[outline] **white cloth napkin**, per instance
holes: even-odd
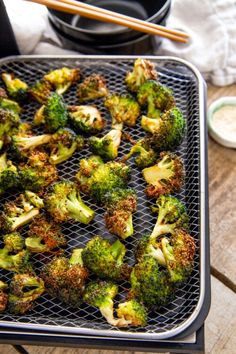
[[[186,59],[197,66],[206,79],[219,86],[227,85],[236,82],[236,7],[235,0],[172,0],[171,14],[167,23],[167,27],[179,29],[186,31],[190,34],[191,38],[188,44],[184,44],[171,41],[167,39],[163,39],[162,45],[156,50],[156,54],[171,55]],[[43,6],[22,0],[4,0],[5,5],[8,13],[21,54],[74,54],[77,52],[64,49],[60,41],[50,26],[47,16],[47,9]]]

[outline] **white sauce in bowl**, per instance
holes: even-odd
[[[231,141],[236,141],[236,105],[225,105],[223,106],[222,106],[213,113],[212,120],[212,126],[217,133],[218,133],[224,138]]]

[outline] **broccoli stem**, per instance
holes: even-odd
[[[39,214],[39,210],[37,209],[33,209],[31,210],[25,214],[19,216],[15,218],[11,226],[11,231],[13,231],[22,226],[26,224],[33,218]]]
[[[67,208],[72,218],[84,224],[88,224],[93,218],[94,216],[94,212],[92,209],[85,205],[80,196],[74,191],[68,196],[67,201]]]
[[[80,249],[75,249],[73,250],[70,258],[69,261],[70,264],[73,265],[77,264],[83,266],[82,253],[83,249],[82,248]]]
[[[133,234],[133,226],[132,215],[130,212],[130,215],[127,221],[126,226],[126,230],[122,238],[125,239]]]
[[[105,303],[99,307],[101,314],[106,318],[107,322],[113,326],[120,327],[127,327],[131,322],[132,321],[128,321],[123,318],[117,319],[114,318],[113,311],[113,302],[111,299],[107,299]]]
[[[122,264],[123,260],[126,250],[125,246],[118,240],[116,240],[111,247],[111,253],[113,257],[117,260],[117,264]]]
[[[28,150],[47,143],[51,140],[51,135],[49,134],[44,134],[42,135],[30,137],[21,137],[17,139],[17,141],[21,146],[23,150]]]
[[[150,239],[153,239],[160,236],[161,235],[171,233],[173,233],[174,228],[174,224],[169,225],[171,224],[160,225],[158,221],[157,222],[150,236]]]
[[[1,155],[0,158],[0,172],[5,170],[7,168],[7,164],[6,153],[5,153]]]
[[[163,252],[162,253],[161,249],[157,248],[157,249],[151,245],[148,248],[148,255],[152,256],[153,257],[157,260],[160,265],[165,266],[166,266],[166,262]]]

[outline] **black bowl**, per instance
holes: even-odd
[[[58,30],[65,35],[76,40],[83,41],[91,44],[104,45],[123,43],[143,36],[143,34],[134,30],[114,24],[97,21],[82,17],[78,15],[73,15],[49,9],[49,17],[51,21]],[[170,8],[171,0],[162,0],[156,1],[146,0],[142,1],[112,0],[88,0],[84,2],[124,14],[130,16],[145,20],[145,21],[160,24],[167,18]]]

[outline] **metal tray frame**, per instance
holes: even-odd
[[[189,318],[179,325],[178,327],[168,331],[159,333],[135,332],[130,330],[124,331],[115,331],[111,329],[96,329],[73,327],[57,325],[44,325],[41,320],[38,324],[13,321],[0,321],[0,332],[2,327],[14,329],[39,331],[63,333],[89,336],[97,336],[115,338],[151,341],[168,339],[182,334],[188,332],[188,328],[200,328],[209,310],[209,296],[210,292],[209,287],[209,256],[208,219],[208,202],[207,179],[207,155],[205,113],[205,87],[205,83],[199,71],[193,65],[186,61],[178,58],[165,56],[161,57],[155,56],[141,56],[156,63],[164,61],[169,61],[187,69],[194,76],[198,83],[198,95],[199,99],[198,103],[199,117],[199,180],[200,188],[199,192],[200,204],[199,216],[200,222],[200,238],[199,242],[200,270],[199,274],[200,278],[200,295],[195,309]],[[0,70],[3,65],[8,63],[26,61],[43,60],[47,59],[52,61],[60,59],[63,60],[99,60],[103,61],[110,60],[116,61],[129,60],[135,60],[137,56],[103,56],[14,56],[5,58],[0,60]],[[206,297],[208,300],[206,303]]]

